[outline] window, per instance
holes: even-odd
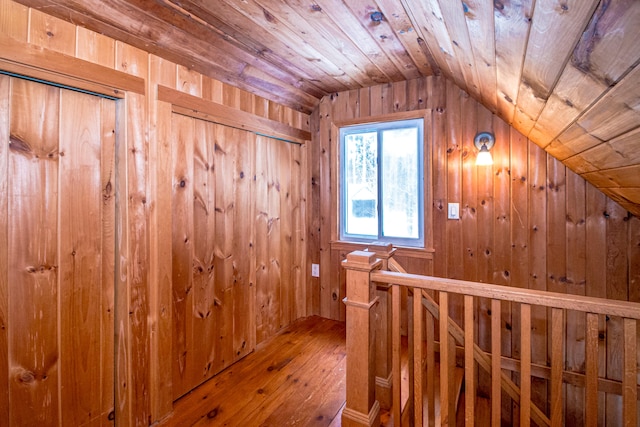
[[[378,241],[406,246],[420,247],[424,245],[423,218],[424,209],[423,194],[423,119],[408,120],[355,125],[340,128],[340,177],[341,181],[340,226],[340,238],[344,240],[359,241]]]

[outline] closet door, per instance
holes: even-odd
[[[3,326],[0,330],[0,425],[18,426],[25,425],[54,426],[112,425],[114,398],[114,287],[115,207],[114,203],[115,101],[30,81],[0,75],[0,322]]]
[[[172,119],[172,261],[173,319],[173,394],[176,399],[252,351],[255,346],[255,287],[251,282],[253,255],[253,195],[255,160],[255,134],[175,114]]]

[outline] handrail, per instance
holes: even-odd
[[[474,341],[471,360],[475,360],[487,373],[492,374],[492,361],[490,355],[486,354]],[[500,383],[505,391],[516,403],[520,404],[520,389],[511,379],[508,375],[501,371],[500,374]],[[458,343],[464,347],[466,335],[465,332],[454,320],[447,316],[448,321],[447,324],[449,333]],[[439,306],[426,291],[422,288],[422,303],[425,307],[433,316],[436,320],[440,320]],[[531,416],[538,425],[543,426],[550,425],[550,419],[531,401]],[[387,262],[392,272],[398,273],[407,276],[408,274],[405,269],[392,258]]]
[[[414,299],[416,290],[421,289],[423,306],[437,319],[440,306],[428,295],[428,290],[446,293],[462,294],[466,298],[481,297],[491,299],[495,302],[502,301],[521,303],[527,314],[522,318],[530,324],[522,328],[525,334],[530,326],[531,306],[535,305],[551,308],[555,312],[566,310],[580,311],[585,313],[591,326],[587,333],[587,352],[591,352],[586,361],[586,370],[591,374],[586,376],[585,386],[590,394],[598,390],[599,379],[597,373],[596,353],[597,315],[616,316],[624,318],[625,348],[625,368],[623,388],[623,394],[627,402],[624,406],[624,417],[628,420],[636,419],[631,402],[637,400],[637,384],[634,372],[636,368],[635,353],[637,344],[635,340],[636,321],[640,318],[640,303],[550,292],[450,279],[408,274],[393,258],[388,261],[391,271],[372,271],[370,277],[371,282],[403,286],[414,289]],[[549,425],[553,422],[530,400],[530,384],[524,383],[527,387],[526,408],[522,407],[521,396],[522,390],[501,370],[498,382],[502,388],[526,412],[525,419],[530,417],[539,425]],[[492,359],[474,343],[469,353],[470,360],[474,360],[492,376]],[[464,346],[465,331],[447,316],[447,332]],[[597,404],[592,401],[587,403],[587,419],[594,420],[597,416]],[[556,381],[563,382],[563,369],[555,363]],[[523,357],[527,356],[526,370],[531,375],[531,361],[528,352],[523,351]],[[556,413],[553,420],[555,425],[562,416]],[[494,359],[497,367],[501,364],[498,359]],[[554,334],[562,333],[555,327]]]
[[[447,279],[406,273],[408,274],[386,271],[371,272],[371,281],[385,283],[429,290],[434,290],[446,292],[535,305],[572,310],[605,315],[610,315],[640,320],[640,303],[618,300],[614,300],[578,295],[570,295],[559,293],[522,288],[511,287],[452,279]]]
[[[452,423],[457,415],[449,384],[456,361],[456,341],[464,349],[465,402],[465,418],[468,425],[474,425],[474,403],[477,390],[475,369],[484,369],[491,377],[491,421],[493,425],[501,423],[501,395],[504,391],[520,408],[520,426],[529,426],[532,421],[539,425],[561,426],[563,422],[563,384],[567,374],[583,375],[584,399],[584,415],[587,425],[595,425],[598,419],[598,391],[622,395],[621,415],[626,425],[637,425],[636,405],[638,398],[637,322],[640,318],[640,303],[511,287],[460,280],[408,274],[393,258],[391,245],[368,252],[358,251],[350,253],[343,264],[347,272],[347,297],[345,301],[355,328],[351,338],[347,327],[347,360],[353,355],[360,360],[347,369],[347,416],[343,416],[344,425],[371,426],[376,424],[380,396],[373,384],[392,382],[392,416],[402,424],[410,417],[416,425],[423,425],[422,395],[427,398],[429,414],[424,413],[426,423],[433,425],[433,351],[438,345],[434,338],[434,321],[439,321],[439,329],[440,377],[446,381],[440,383],[441,422]],[[604,318],[617,320],[610,324],[622,338],[620,351],[622,372],[619,392],[602,390],[599,385],[606,380],[598,375],[600,333],[598,325]],[[572,312],[584,312],[584,374],[564,371],[564,364],[566,315]],[[519,311],[520,359],[504,366],[501,348],[501,306],[505,303],[518,303],[511,309]],[[532,362],[533,314],[533,306],[548,308],[548,338],[551,354],[547,367]],[[474,312],[475,298],[491,301],[490,352],[479,348],[474,331]],[[408,322],[409,368],[409,405],[401,406],[400,389],[400,321],[406,314]],[[540,376],[541,368],[549,384],[548,410],[542,411],[533,403],[532,377]],[[463,324],[459,324],[449,316],[449,297],[452,293],[464,296],[461,307],[464,313]],[[389,344],[393,355],[391,365],[385,355],[376,354],[372,342]],[[504,369],[520,372],[518,386]],[[391,319],[381,327],[380,320],[386,313],[390,313]],[[412,298],[413,302],[401,305],[401,294]],[[387,341],[388,326],[391,326],[391,343]],[[369,334],[361,329],[369,324]],[[349,397],[349,390],[359,392]]]

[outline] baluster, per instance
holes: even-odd
[[[420,426],[423,424],[423,320],[423,313],[421,297],[421,290],[418,288],[413,288],[413,325],[414,365],[414,415],[415,425]]]
[[[637,427],[637,338],[636,334],[637,328],[637,322],[635,319],[625,318],[623,322],[624,344],[624,364],[623,387],[623,418],[625,427]]]
[[[501,395],[502,391],[501,376],[501,301],[493,299],[491,302],[491,347],[492,351],[491,364],[491,381],[492,385],[491,392],[491,415],[492,421],[491,425],[496,426],[501,425]]]
[[[428,412],[427,417],[428,422],[427,425],[431,426],[435,425],[435,378],[436,374],[435,363],[435,319],[431,312],[427,310],[426,317],[426,372],[427,376],[426,383],[427,409]],[[428,291],[431,293],[434,291]]]
[[[448,293],[440,291],[439,296],[440,314],[439,321],[440,343],[440,407],[441,425],[454,425],[456,420],[449,420],[450,391],[449,372],[449,357],[451,357],[449,353],[448,314]]]
[[[529,427],[531,414],[531,306],[528,304],[521,304],[520,311],[521,309],[521,371],[520,375],[521,381],[520,410],[520,423],[521,427]]]
[[[408,361],[407,366],[409,382],[408,383],[408,396],[405,410],[409,414],[409,419],[413,423],[415,411],[415,387],[413,379],[415,378],[414,365],[415,367],[415,353],[414,330],[414,324],[413,320],[414,314],[414,304],[415,298],[419,298],[419,295],[414,295],[411,288],[404,288],[402,294],[404,299],[405,291],[407,296],[406,310],[407,330],[408,354]]]
[[[393,284],[392,289],[392,376],[392,413],[395,425],[401,426],[402,412],[401,385],[401,295],[401,287]]]
[[[452,385],[458,385],[456,378],[456,367],[457,363],[456,358],[456,343],[450,330],[451,323],[455,323],[454,319],[449,318],[447,340],[446,342],[449,347],[448,355],[449,353],[448,362],[448,375],[447,380],[450,385],[449,388],[449,398],[448,415],[449,425],[454,426],[456,425],[456,410],[457,394],[459,390]]]
[[[552,308],[552,321],[551,364],[551,427],[561,427],[563,424],[563,395],[562,390],[564,362],[563,364],[564,342],[564,336],[563,331],[564,325],[563,318],[564,310],[557,308]]]
[[[596,426],[598,418],[598,318],[597,314],[591,313],[586,313],[586,330],[585,361],[586,365],[585,372],[585,421],[587,426]]]
[[[472,296],[464,295],[464,333],[465,339],[464,343],[465,371],[465,426],[474,426],[476,392],[475,377],[474,342],[474,300]]]

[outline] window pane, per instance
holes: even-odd
[[[366,133],[350,134],[346,135],[344,140],[345,156],[345,175],[344,179],[346,211],[345,220],[345,230],[346,234],[378,237],[378,212],[377,207],[378,203],[377,136],[377,132],[368,132]]]
[[[417,142],[417,128],[406,128],[404,129],[395,129],[383,131],[382,144],[382,207],[383,216],[382,231],[383,236],[416,239],[420,237],[419,232],[419,154]]]

